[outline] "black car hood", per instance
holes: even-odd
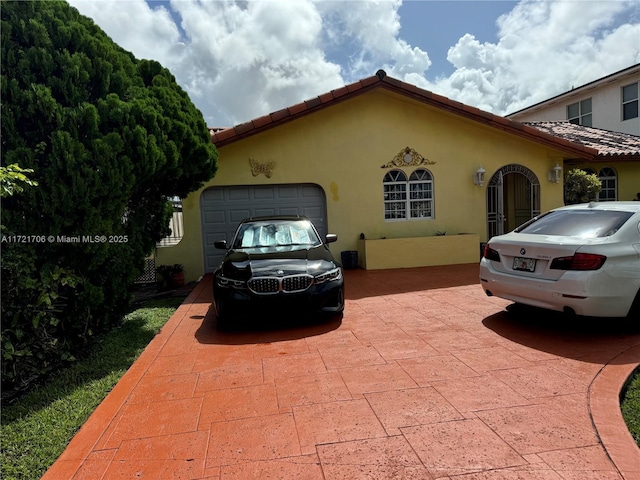
[[[315,275],[336,268],[336,264],[330,252],[325,246],[321,246],[300,249],[299,247],[270,247],[235,250],[228,251],[221,265],[222,273],[225,277],[245,280],[252,277],[271,276],[283,276],[301,274],[308,274]]]

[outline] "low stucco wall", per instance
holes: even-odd
[[[361,240],[359,251],[359,265],[368,270],[459,264],[479,262],[480,239],[478,234],[460,234],[452,235],[406,238]]]

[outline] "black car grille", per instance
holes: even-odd
[[[259,278],[253,278],[248,281],[248,285],[249,289],[255,293],[263,294],[276,293],[280,290],[280,283],[278,278],[261,277]]]
[[[280,292],[289,293],[301,292],[309,288],[313,282],[313,277],[310,275],[292,275],[294,276],[280,277],[259,277],[253,278],[248,281],[248,288],[253,292],[257,294],[275,294]]]
[[[286,277],[282,279],[282,288],[284,292],[290,292],[303,291],[310,287],[313,279],[313,277],[306,275],[297,275],[295,276]]]

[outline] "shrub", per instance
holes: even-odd
[[[573,169],[566,172],[564,183],[564,199],[566,205],[590,202],[598,199],[598,195],[602,188],[601,183],[597,175],[588,173],[580,169]]]
[[[215,174],[218,156],[202,116],[168,70],[155,61],[140,60],[116,45],[91,21],[64,2],[2,2],[1,48],[2,146],[3,175],[14,163],[29,173],[30,181],[38,187],[18,189],[3,200],[2,288],[2,389],[20,388],[61,362],[71,360],[96,331],[109,328],[120,319],[130,302],[130,288],[156,242],[168,233],[170,212],[166,198],[187,196]]]

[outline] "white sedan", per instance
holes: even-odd
[[[593,202],[588,204],[573,205],[552,210],[531,220],[510,233],[491,238],[485,248],[480,264],[480,281],[486,295],[500,297],[522,304],[579,315],[603,317],[631,317],[640,319],[640,202]]]

